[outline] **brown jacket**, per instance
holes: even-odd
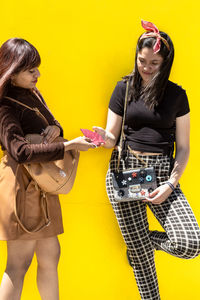
[[[47,126],[44,120],[33,111],[9,100],[4,98],[0,103],[0,139],[2,147],[2,150],[7,150],[13,159],[20,163],[29,162],[41,162],[62,159],[64,154],[64,147],[63,143],[59,143],[31,145],[25,140],[25,135],[31,133],[36,133],[41,134],[46,127]],[[59,126],[62,133],[62,130],[58,122],[54,118],[50,112],[30,90],[17,87],[10,87],[6,96],[8,96],[26,104],[31,107],[37,107],[49,122],[49,125],[55,125]]]
[[[25,135],[29,133],[36,133],[40,134],[47,126],[46,122],[38,115],[33,111],[7,99],[3,98],[0,103],[0,141],[3,149],[8,155],[3,158],[0,165],[0,239],[4,240],[27,239],[40,239],[58,235],[63,232],[63,227],[60,203],[57,195],[53,195],[47,194],[46,200],[50,224],[38,232],[30,234],[24,231],[20,226],[15,214],[14,207],[16,202],[17,214],[23,224],[28,230],[32,231],[40,225],[44,224],[44,220],[41,205],[41,191],[37,189],[33,181],[27,173],[23,171],[23,162],[41,162],[62,159],[64,155],[64,147],[63,143],[42,144],[30,144],[25,140]],[[48,121],[49,125],[56,125],[60,127],[61,131],[61,135],[63,134],[61,126],[54,118],[45,105],[29,90],[17,87],[10,87],[6,96],[11,97],[29,106],[38,108]],[[17,168],[19,171],[15,177]],[[11,157],[8,161],[9,156]]]

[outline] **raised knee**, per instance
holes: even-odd
[[[177,242],[175,248],[179,255],[183,257],[183,258],[190,259],[197,257],[200,253],[200,239],[196,238],[198,239],[192,239],[184,241],[180,241],[178,244]]]

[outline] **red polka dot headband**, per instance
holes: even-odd
[[[170,49],[170,47],[166,39],[161,36],[159,31],[158,29],[153,23],[141,20],[142,26],[147,32],[143,34],[140,38],[140,40],[146,38],[150,37],[154,37],[156,38],[156,42],[153,48],[154,53],[155,53],[159,52],[161,45],[161,39],[168,49],[169,51]]]

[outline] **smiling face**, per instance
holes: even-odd
[[[39,76],[40,76],[40,73],[37,67],[23,71],[20,71],[20,72],[11,76],[11,81],[14,86],[16,86],[27,89],[31,89],[35,87]]]
[[[143,47],[138,53],[137,58],[137,67],[140,75],[142,79],[142,84],[143,86],[147,85],[158,71],[159,71],[163,61],[163,59],[161,55],[157,53],[154,53],[152,48]]]

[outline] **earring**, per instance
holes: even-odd
[[[13,78],[10,79],[11,85],[15,86],[16,85]]]

